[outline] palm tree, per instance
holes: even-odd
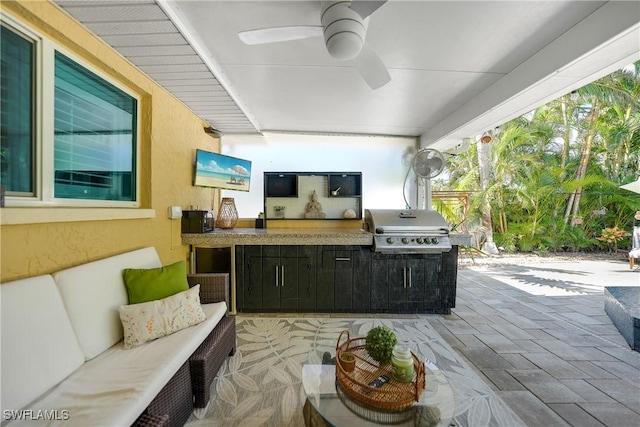
[[[578,249],[594,246],[595,238],[603,228],[630,226],[630,213],[640,208],[640,201],[631,194],[622,194],[618,186],[635,178],[640,169],[640,60],[634,71],[619,72],[591,84],[492,130],[490,144],[479,142],[450,160],[450,179],[448,188],[473,191],[471,216],[484,226],[488,243],[497,243],[522,250],[571,248]],[[580,217],[588,218],[581,227],[566,227],[569,221]]]
[[[621,116],[629,121],[633,110],[638,110],[637,86],[640,85],[640,79],[638,74],[632,76],[623,71],[618,71],[606,77],[578,89],[577,93],[581,101],[573,115],[574,130],[577,134],[577,140],[580,145],[580,156],[574,178],[578,181],[585,179],[591,158],[591,153],[596,140],[603,144],[604,140],[602,136],[610,125],[611,115],[607,113],[612,110],[627,111]],[[571,193],[565,210],[564,223],[568,225],[570,217],[573,225],[578,215],[583,188],[579,186]]]
[[[477,150],[478,166],[480,182],[480,189],[485,195],[491,185],[492,177],[492,159],[490,143],[493,137],[487,134],[479,138],[477,142]],[[481,211],[482,225],[484,228],[486,240],[481,249],[485,252],[491,254],[497,254],[498,250],[493,240],[493,229],[491,217],[491,205],[489,197],[483,197],[480,209]]]

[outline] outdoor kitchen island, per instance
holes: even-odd
[[[469,235],[453,233],[449,235],[452,247],[449,252],[420,254],[400,253],[382,253],[373,251],[373,234],[362,229],[348,228],[269,228],[265,229],[238,228],[228,230],[220,229],[207,233],[182,233],[182,243],[190,245],[193,254],[197,247],[231,247],[231,280],[232,312],[327,312],[358,313],[435,313],[448,314],[455,305],[458,245],[468,245],[472,241]],[[191,272],[196,273],[192,256]]]

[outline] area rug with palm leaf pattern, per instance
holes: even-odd
[[[341,331],[349,330],[352,337],[365,336],[371,328],[382,325],[390,328],[395,332],[399,340],[408,341],[417,355],[433,363],[446,377],[453,391],[455,406],[452,424],[459,427],[494,426],[514,427],[525,425],[518,417],[478,376],[467,364],[424,319],[354,318],[307,317],[287,318],[238,316],[237,321],[237,352],[224,363],[212,385],[211,400],[206,408],[195,410],[186,426],[249,426],[304,427],[303,408],[306,397],[301,377],[303,364],[321,364],[325,351],[335,355],[336,342]]]

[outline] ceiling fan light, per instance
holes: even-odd
[[[341,60],[349,60],[355,58],[361,50],[363,45],[363,41],[357,34],[350,32],[340,32],[342,33],[335,34],[329,39],[326,42],[326,46],[329,53],[333,58]]]
[[[330,55],[334,58],[341,60],[349,60],[354,58],[359,54],[362,49],[366,35],[366,26],[361,17],[355,12],[343,4],[329,4],[323,11],[321,22],[324,29],[325,44]]]

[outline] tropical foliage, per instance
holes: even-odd
[[[612,241],[602,233],[606,229],[628,230],[632,228],[634,212],[640,209],[640,195],[618,187],[640,177],[640,62],[585,86],[490,131],[473,143],[468,150],[449,159],[449,172],[447,179],[434,182],[434,190],[455,190],[471,192],[469,213],[462,219],[460,209],[446,209],[443,204],[438,208],[451,224],[460,224],[460,229],[481,234],[481,240],[493,241],[507,251],[590,251],[606,247],[610,249],[629,247],[629,238],[622,233]]]

